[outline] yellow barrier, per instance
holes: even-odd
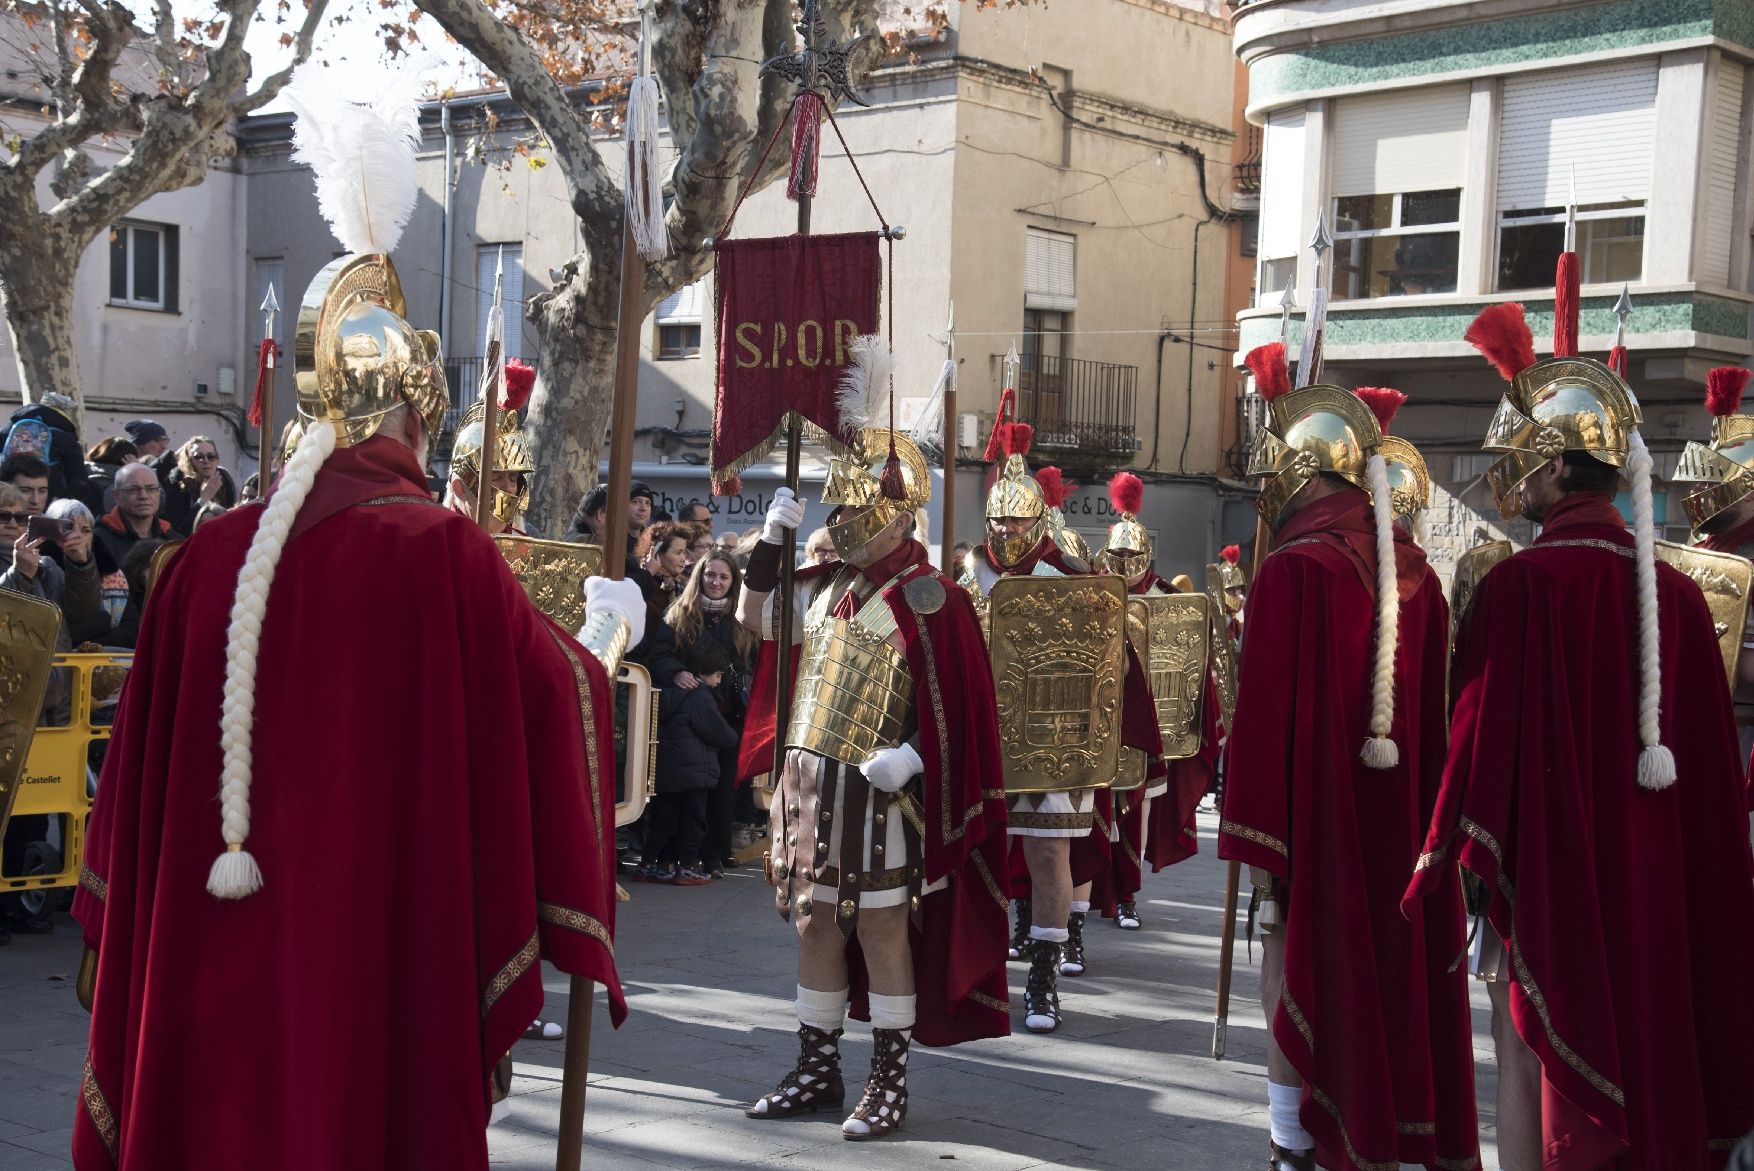
[[[6,874],[15,867],[0,844],[0,895],[27,895],[77,885],[83,861],[86,825],[91,806],[87,772],[91,742],[110,738],[110,723],[93,723],[93,713],[101,707],[104,719],[113,719],[114,705],[107,703],[118,695],[121,687],[106,679],[100,687],[104,701],[93,705],[93,678],[101,668],[129,668],[133,658],[132,653],[73,653],[56,656],[55,667],[73,671],[70,722],[64,726],[38,726],[27,759],[24,778],[12,811],[13,825],[23,818],[43,816],[59,819],[61,828],[58,859],[39,847],[30,874]]]

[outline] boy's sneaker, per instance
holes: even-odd
[[[683,886],[698,886],[710,884],[713,880],[710,874],[696,867],[679,867],[668,880],[673,884]]]
[[[642,863],[633,870],[631,880],[637,882],[668,882],[670,877],[668,867],[658,863]]]

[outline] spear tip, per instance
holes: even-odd
[[[270,283],[267,288],[266,294],[258,310],[267,313],[277,313],[281,308],[274,285]]]

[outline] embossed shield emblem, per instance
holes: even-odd
[[[9,591],[0,591],[0,834],[3,834],[19,791],[54,658],[60,611],[53,604]]]
[[[1717,636],[1729,686],[1734,689],[1737,663],[1743,642],[1748,610],[1750,582],[1754,574],[1754,563],[1736,554],[1710,551],[1658,540],[1655,550],[1657,558],[1686,574],[1699,585],[1707,601]]]
[[[1119,769],[1121,692],[1124,669],[1125,585],[1116,577],[1007,577],[994,586],[990,601],[991,636],[989,642],[997,693],[1005,783],[1008,792],[1043,792],[1109,786]]]
[[[1467,619],[1475,592],[1488,571],[1512,555],[1514,548],[1509,540],[1496,540],[1476,545],[1458,558],[1451,580],[1450,607],[1450,641],[1453,648]]]
[[[584,581],[601,570],[602,552],[599,546],[540,539],[516,534],[500,533],[493,538],[534,605],[570,632],[576,632],[582,625],[585,612]]]
[[[1174,761],[1198,754],[1202,740],[1205,684],[1212,653],[1210,603],[1204,595],[1184,593],[1138,595],[1128,599],[1130,632],[1143,631],[1143,640],[1134,634],[1134,648],[1144,664],[1150,682],[1166,758]]]

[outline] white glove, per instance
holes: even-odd
[[[774,544],[783,544],[786,538],[786,530],[796,530],[804,520],[805,509],[802,503],[798,501],[790,488],[782,486],[776,490],[773,501],[766,514],[762,535],[764,541]]]
[[[600,576],[592,576],[585,581],[586,612],[585,625],[589,624],[594,617],[605,611],[618,615],[628,623],[630,629],[628,647],[633,647],[642,640],[645,630],[647,609],[643,595],[637,583],[629,580],[614,581]]]
[[[897,747],[878,748],[860,767],[860,771],[873,786],[887,793],[893,793],[901,790],[912,777],[924,771],[923,759],[911,744],[905,742]]]

